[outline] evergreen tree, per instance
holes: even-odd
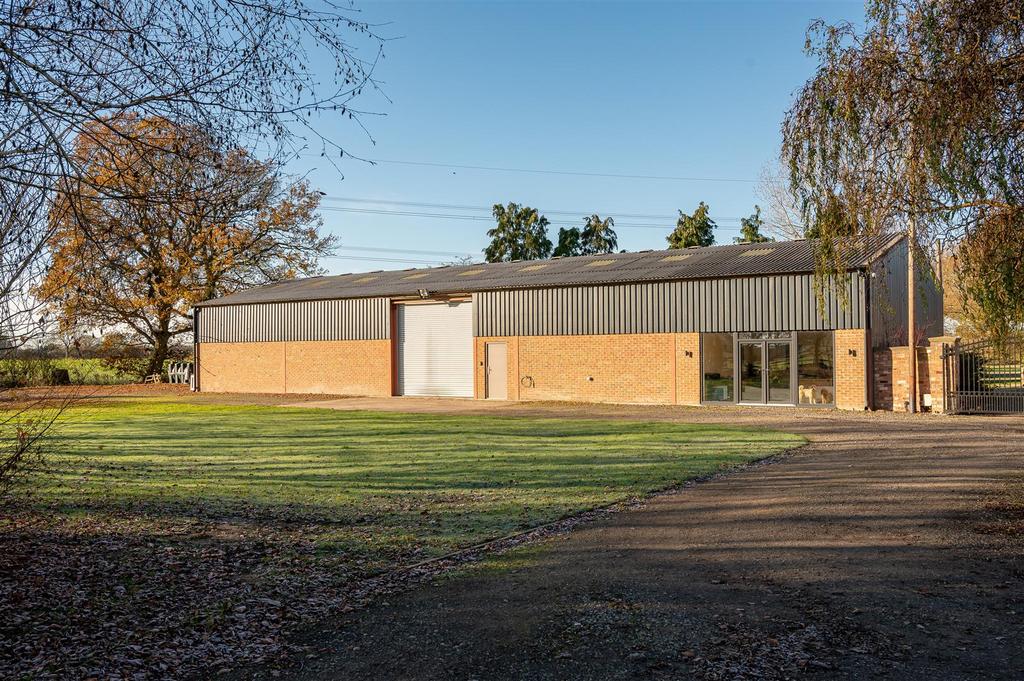
[[[574,227],[570,228],[559,228],[558,243],[554,250],[553,255],[556,257],[570,257],[582,254],[581,235],[579,228]]]
[[[615,221],[611,218],[603,219],[596,213],[584,219],[584,224],[582,229],[576,227],[559,229],[558,244],[554,251],[554,255],[560,257],[567,257],[608,253],[614,252],[617,247],[617,236],[613,228]]]
[[[486,262],[495,262],[544,259],[550,256],[553,246],[547,235],[548,220],[534,208],[510,202],[506,207],[495,203],[492,213],[497,223],[495,227],[487,232],[492,241],[484,251]]]
[[[614,220],[610,217],[602,220],[600,216],[596,213],[587,218],[580,237],[581,250],[583,255],[613,253],[617,247],[617,236],[613,228]]]
[[[713,245],[715,240],[714,231],[717,225],[709,216],[709,208],[705,202],[701,202],[692,215],[688,215],[679,209],[679,216],[675,230],[667,238],[670,249],[677,249],[698,246],[708,246]]]
[[[765,223],[761,216],[761,208],[755,204],[755,212],[748,217],[741,219],[741,236],[734,238],[734,243],[761,243],[774,241],[774,239],[761,233],[761,229]]]

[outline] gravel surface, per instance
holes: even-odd
[[[550,539],[517,562],[516,550],[504,556],[508,570],[470,569],[461,577],[429,579],[424,586],[384,596],[372,605],[306,634],[309,654],[285,667],[241,672],[243,676],[304,679],[725,679],[846,678],[939,679],[1024,678],[1024,565],[1020,534],[992,529],[1022,527],[1020,520],[995,517],[1013,507],[1000,499],[1019,490],[1024,468],[1024,419],[858,414],[792,409],[707,409],[509,404],[483,406],[451,400],[348,400],[318,403],[331,407],[524,414],[726,422],[802,433],[812,444],[770,465],[757,466],[654,498],[640,506],[606,516]]]

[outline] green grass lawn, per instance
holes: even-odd
[[[373,596],[363,578],[597,506],[623,500],[802,444],[796,435],[704,425],[586,420],[352,412],[310,409],[200,405],[153,399],[72,407],[48,441],[50,470],[28,480],[14,509],[0,520],[0,601],[0,668],[8,667],[15,678],[51,675],[129,677],[143,668],[173,670],[172,677],[198,675],[272,657],[287,649],[288,634]]]
[[[567,514],[648,493],[715,470],[769,455],[803,443],[799,436],[705,425],[358,412],[309,409],[194,405],[178,403],[130,403],[74,409],[67,413],[52,446],[60,452],[61,472],[36,489],[43,500],[61,503],[69,510],[134,509],[151,513],[263,519],[268,522],[307,522],[326,525],[324,540],[356,545],[371,540],[377,549],[415,549],[429,556],[561,517]]]

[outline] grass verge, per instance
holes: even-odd
[[[0,572],[12,575],[0,589],[0,663],[28,675],[53,671],[129,675],[143,668],[168,677],[280,654],[287,631],[347,606],[359,581],[395,568],[599,506],[635,497],[802,444],[799,436],[705,425],[560,419],[363,412],[128,401],[72,409],[51,442],[53,471],[34,480],[14,513],[0,521]]]

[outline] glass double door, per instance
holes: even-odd
[[[792,346],[790,341],[754,340],[740,340],[739,345],[739,401],[744,403],[793,404],[792,377]]]

